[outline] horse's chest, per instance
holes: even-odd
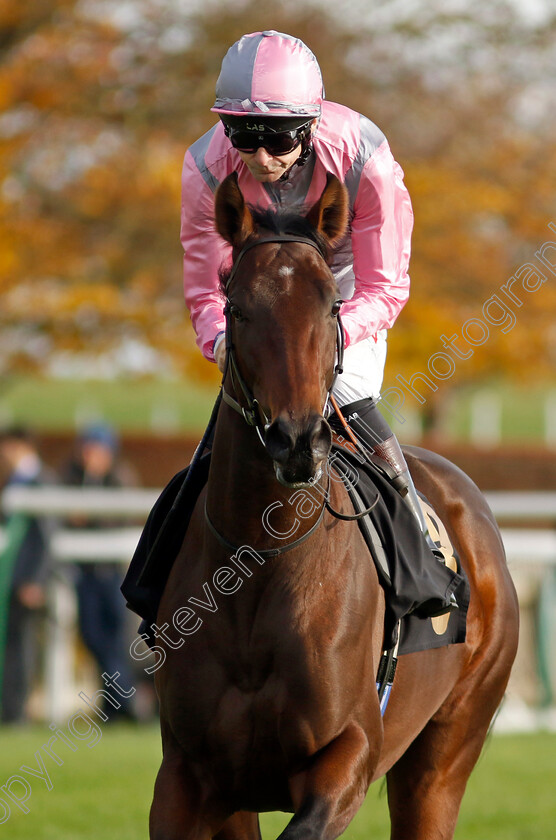
[[[215,705],[215,712],[210,725],[210,734],[216,750],[226,749],[225,744],[230,742],[229,733],[234,732],[233,752],[242,751],[246,760],[251,763],[253,754],[260,754],[267,750],[274,755],[287,756],[294,761],[312,754],[337,733],[339,705],[339,687],[332,674],[323,672],[323,662],[317,657],[309,664],[305,657],[293,652],[288,656],[281,656],[279,662],[274,661],[261,668],[239,667],[234,670]]]
[[[270,780],[289,775],[293,767],[300,765],[335,735],[332,716],[325,711],[330,709],[329,698],[307,680],[294,684],[290,680],[274,675],[261,683],[258,676],[246,674],[225,689],[215,707],[215,712],[209,724],[206,742],[209,751],[222,762],[222,769],[237,776],[238,787],[244,787],[262,779]]]

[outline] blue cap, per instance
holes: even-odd
[[[87,427],[79,434],[79,439],[82,444],[91,443],[98,443],[104,445],[114,453],[118,447],[118,438],[114,429],[110,425],[98,423]]]

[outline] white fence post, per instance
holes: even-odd
[[[45,668],[46,706],[46,720],[58,724],[64,721],[74,709],[77,693],[74,676],[75,668],[74,662],[76,634],[77,612],[76,597],[72,586],[61,574],[55,574],[52,579],[49,590],[48,618],[47,622]]]
[[[475,393],[471,400],[470,438],[476,447],[494,446],[499,444],[501,438],[502,404],[500,395],[494,390],[486,390]]]
[[[550,447],[556,447],[556,391],[550,391],[546,396],[544,406],[544,435],[546,445]]]

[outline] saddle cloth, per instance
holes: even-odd
[[[377,500],[371,512],[357,522],[367,543],[385,593],[386,607],[384,648],[394,647],[399,636],[399,655],[465,641],[466,616],[469,599],[469,585],[443,526],[425,499],[423,505],[433,537],[448,556],[448,563],[442,563],[433,556],[408,505],[374,466],[360,462],[342,447],[334,447],[330,460],[334,471],[347,488],[356,512],[368,508]],[[156,621],[158,606],[171,569],[183,541],[195,502],[207,480],[211,453],[201,458],[192,475],[187,468],[176,474],[164,490],[150,513],[121,588],[129,608],[144,619],[141,630],[149,633],[149,626]],[[447,615],[431,618],[448,600],[453,592],[460,607]]]
[[[331,460],[336,471],[341,475],[356,512],[367,509],[379,497],[372,511],[357,522],[374,561],[386,599],[385,648],[393,647],[397,639],[396,627],[399,620],[399,655],[464,642],[466,633],[466,619],[470,593],[469,583],[443,524],[426,498],[420,494],[420,502],[432,538],[444,558],[444,562],[434,557],[408,505],[385,477],[372,464],[364,463],[344,447],[334,447]],[[453,592],[459,608],[446,614],[434,617]]]

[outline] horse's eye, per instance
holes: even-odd
[[[334,303],[332,307],[331,313],[333,317],[336,317],[339,313],[341,309],[342,303],[343,305],[343,300],[339,299],[334,302]]]
[[[243,316],[241,310],[238,306],[234,304],[230,304],[229,309],[230,315],[237,321],[243,320]]]

